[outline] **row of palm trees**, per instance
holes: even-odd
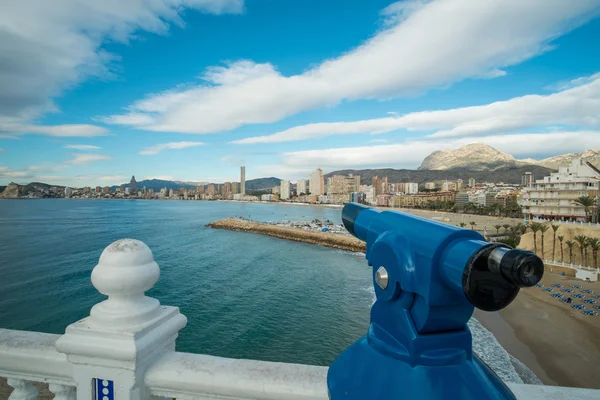
[[[581,258],[581,266],[598,267],[598,255],[600,251],[600,238],[596,237],[589,237],[585,235],[578,235],[569,240],[565,240],[565,236],[557,233],[561,226],[557,224],[544,224],[537,222],[533,222],[527,226],[520,223],[514,225],[506,224],[501,225],[499,224],[493,226],[496,230],[496,237],[500,236],[500,230],[504,228],[505,239],[496,239],[496,241],[505,243],[513,247],[517,247],[520,243],[521,236],[526,233],[528,229],[532,231],[534,244],[534,252],[538,255],[538,243],[537,239],[539,234],[541,238],[541,257],[545,259],[545,236],[549,230],[552,234],[552,260],[557,261],[556,243],[558,238],[560,254],[560,262],[565,262],[564,251],[566,246],[569,251],[569,264],[573,264],[573,254],[578,248]],[[470,221],[469,224],[473,230],[477,224],[475,221]],[[467,223],[460,223],[460,227],[466,227]],[[591,254],[592,262],[588,262]]]

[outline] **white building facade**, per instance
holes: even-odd
[[[315,195],[324,195],[324,181],[323,176],[322,169],[318,168],[317,170],[310,175],[309,188],[310,194]]]
[[[578,197],[589,196],[597,198],[600,192],[600,170],[590,163],[580,159],[573,159],[570,166],[560,167],[558,172],[554,173],[550,176],[536,181],[531,187],[523,189],[522,198],[523,213],[532,218],[567,221],[584,221],[586,217],[584,208],[573,203]],[[590,216],[594,214],[594,209],[590,211]]]
[[[280,199],[283,200],[289,200],[290,198],[290,181],[288,180],[281,180],[280,183]]]

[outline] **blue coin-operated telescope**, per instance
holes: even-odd
[[[497,243],[489,243],[476,231],[463,229],[400,212],[380,211],[351,202],[344,207],[342,216],[343,222],[348,231],[366,243],[366,257],[373,270],[373,278],[377,300],[371,308],[371,321],[368,333],[343,352],[330,366],[327,379],[329,395],[332,400],[463,399],[514,399],[513,394],[494,372],[472,352],[472,337],[467,325],[475,307],[487,311],[497,311],[509,305],[522,287],[533,287],[542,277],[544,268],[542,260],[533,253]]]

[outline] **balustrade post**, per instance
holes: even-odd
[[[6,383],[14,389],[8,399],[9,400],[35,400],[38,396],[39,393],[32,383],[32,382],[20,379],[13,379],[9,378]]]
[[[161,306],[158,300],[144,295],[144,292],[152,288],[159,278],[160,271],[150,249],[142,242],[130,239],[124,239],[113,243],[105,249],[91,275],[92,284],[101,293],[108,296],[107,300],[97,304],[91,309],[90,316],[68,326],[65,334],[56,341],[56,350],[66,354],[69,361],[74,365],[77,400],[139,400],[151,398],[144,382],[144,373],[159,355],[175,350],[175,342],[179,332],[186,324],[187,320],[176,307]],[[61,398],[70,399],[68,392]]]

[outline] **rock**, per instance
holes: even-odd
[[[13,182],[11,182],[0,195],[0,198],[19,198],[20,196],[19,190],[20,186],[17,184]]]

